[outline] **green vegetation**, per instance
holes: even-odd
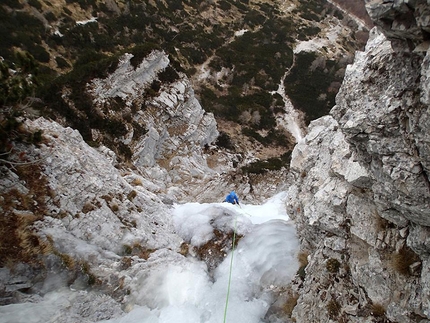
[[[317,57],[316,53],[301,52],[296,57],[296,62],[290,73],[285,80],[286,93],[290,98],[294,106],[305,112],[307,121],[309,122],[328,113],[335,103],[335,97],[342,81],[342,77],[335,73],[341,68],[337,62]]]
[[[332,320],[336,320],[339,315],[341,310],[341,306],[340,305],[336,300],[332,299],[327,304],[327,309],[328,315]]]
[[[306,0],[301,0],[295,10],[296,14],[297,13],[303,18],[310,21],[319,21],[323,18],[322,13],[323,9],[324,9],[322,1]]]
[[[224,132],[220,132],[216,142],[216,145],[220,147],[226,148],[226,149],[234,151],[234,147],[228,134]]]
[[[38,85],[38,81],[37,77],[38,71],[38,63],[30,53],[24,52],[16,51],[12,60],[6,61],[0,61],[0,106],[13,106],[20,102],[24,101],[25,98],[33,94]]]
[[[34,52],[40,51],[41,40],[47,34],[42,22],[33,16],[26,13],[26,12],[15,10],[14,14],[10,14],[3,6],[0,6],[0,39],[2,40],[0,43],[0,54],[6,61],[13,60],[14,53],[13,48],[19,48],[23,51],[27,51],[34,56],[38,56]]]
[[[38,0],[28,0],[28,4],[37,9],[40,10],[42,9],[42,6]]]
[[[329,272],[333,273],[337,273],[338,272],[340,267],[340,263],[337,259],[333,258],[331,258],[327,260],[326,264],[326,268]]]
[[[201,101],[204,107],[209,111],[227,120],[238,122],[242,113],[246,111],[257,112],[259,117],[257,122],[250,125],[251,130],[244,130],[246,135],[251,136],[260,141],[265,141],[255,133],[255,130],[264,129],[272,131],[271,138],[274,138],[281,135],[272,128],[277,124],[272,111],[278,107],[279,102],[271,95],[267,92],[261,91],[244,96],[241,95],[241,90],[233,85],[229,89],[229,95],[222,96],[218,96],[215,92],[208,88],[203,88],[201,92]]]
[[[118,57],[114,56],[110,57],[99,53],[92,50],[88,50],[76,61],[71,72],[58,78],[49,86],[44,88],[43,93],[46,101],[50,103],[51,111],[51,117],[55,118],[59,116],[65,117],[72,126],[80,131],[85,140],[92,140],[91,131],[92,128],[99,129],[113,136],[120,136],[126,134],[126,129],[120,120],[108,119],[94,113],[91,99],[85,90],[86,83],[93,78],[101,78],[105,77],[116,69],[118,62]],[[64,101],[61,95],[63,87],[71,87],[70,99],[75,103],[75,107],[72,107]]]
[[[121,113],[125,103],[114,100],[106,103],[104,115],[94,113],[91,100],[85,90],[85,84],[93,78],[102,78],[115,69],[121,54],[128,52],[134,55],[131,64],[136,68],[153,49],[164,50],[168,55],[172,65],[159,75],[160,83],[173,82],[178,79],[178,72],[185,72],[191,77],[200,72],[196,65],[205,63],[210,58],[209,67],[212,73],[219,72],[224,68],[230,69],[229,75],[220,80],[205,80],[205,86],[196,85],[195,90],[205,110],[213,112],[216,117],[239,123],[246,127],[243,134],[265,145],[285,146],[288,139],[281,133],[274,131],[275,114],[282,109],[283,102],[267,93],[276,90],[285,72],[293,63],[293,45],[297,39],[306,40],[318,34],[321,30],[308,21],[320,21],[325,13],[323,2],[308,0],[301,1],[296,9],[297,18],[287,18],[270,2],[253,3],[252,9],[248,0],[222,0],[215,3],[190,0],[184,1],[152,2],[137,0],[127,2],[128,9],[119,14],[112,12],[104,2],[92,0],[67,0],[66,4],[77,4],[90,15],[99,12],[97,21],[84,24],[76,24],[71,6],[62,8],[62,13],[47,11],[42,14],[52,24],[58,22],[59,33],[53,33],[42,21],[29,13],[28,6],[40,11],[43,3],[39,0],[30,0],[24,4],[17,1],[6,0],[0,8],[0,51],[4,60],[3,65],[13,68],[16,61],[14,47],[31,56],[38,65],[35,81],[22,87],[12,86],[15,91],[26,91],[26,93],[15,93],[10,89],[11,96],[0,93],[0,100],[13,100],[27,96],[33,91],[46,102],[44,113],[53,118],[65,118],[70,125],[79,130],[87,142],[91,141],[91,131],[97,129],[104,134],[103,143],[127,159],[132,155],[129,149],[117,143],[116,139],[125,134],[126,129],[119,118],[107,117],[109,108]],[[285,81],[287,93],[296,107],[305,112],[309,121],[327,113],[334,104],[334,100],[341,78],[337,72],[345,66],[328,60],[320,64],[312,65],[319,58],[314,54],[303,53],[296,57],[296,63]],[[145,95],[148,99],[157,94],[161,85],[155,81]],[[220,17],[231,17],[217,23],[205,13],[222,11]],[[74,103],[65,102],[62,96],[65,89],[71,92],[69,99]],[[235,31],[248,30],[241,36],[235,36]],[[54,61],[60,75],[49,66]],[[147,107],[132,106],[133,112]],[[267,136],[260,136],[261,130],[270,132]],[[145,129],[140,129],[137,135],[145,133]],[[245,118],[247,114],[253,115],[253,119]]]
[[[179,79],[179,76],[175,69],[170,66],[168,66],[165,70],[158,74],[159,81],[162,83],[167,84],[172,83]]]
[[[260,160],[249,164],[241,168],[243,172],[249,174],[249,173],[256,174],[263,174],[269,171],[280,170],[282,167],[287,168],[289,167],[289,163],[291,159],[291,152],[283,154],[280,158],[274,157],[264,160]]]
[[[283,146],[287,147],[291,145],[290,139],[285,132],[277,130],[274,128],[268,128],[270,129],[267,135],[263,137],[263,136],[258,133],[254,130],[246,127],[242,129],[242,133],[248,136],[249,137],[253,138],[262,144],[266,146]]]
[[[235,75],[231,85],[240,87],[247,83],[249,84],[253,78],[257,86],[264,90],[276,90],[278,84],[286,68],[291,67],[293,55],[287,36],[291,31],[291,26],[287,21],[283,24],[273,22],[268,20],[262,28],[255,32],[247,32],[242,36],[238,37],[228,46],[221,47],[216,53],[218,57],[211,62],[211,67],[222,66],[229,68],[235,68]],[[277,30],[277,34],[273,35],[273,30]]]
[[[57,65],[60,69],[69,68],[71,67],[64,58],[60,57],[57,57],[55,58]]]
[[[17,143],[28,145],[38,145],[42,140],[42,131],[31,132],[24,127],[20,118],[27,104],[26,99],[29,95],[33,94],[37,85],[37,74],[38,64],[28,52],[17,51],[10,62],[0,61],[0,163],[12,168],[22,184],[26,187],[20,190],[13,188],[8,190],[4,188],[1,204],[2,215],[0,219],[0,234],[2,238],[0,245],[0,268],[18,262],[25,262],[37,267],[41,265],[40,257],[49,249],[45,242],[35,235],[32,229],[33,223],[43,218],[47,212],[45,201],[51,192],[47,184],[47,180],[40,166],[27,156],[27,153],[16,148]]]
[[[134,68],[137,68],[144,58],[152,52],[150,51],[161,48],[158,45],[154,43],[149,42],[147,43],[141,44],[134,47],[129,50],[130,53],[134,56],[130,61],[130,62]]]
[[[126,255],[131,255],[133,250],[133,248],[129,245],[123,245],[123,254]]]
[[[319,27],[315,26],[304,26],[300,28],[298,28],[298,34],[297,39],[303,41],[316,36],[317,34],[321,32],[321,30]]]
[[[6,160],[12,150],[12,142],[22,142],[30,144],[39,144],[42,139],[42,134],[40,130],[32,133],[22,127],[22,122],[20,119],[27,104],[26,100],[28,96],[33,95],[38,85],[38,65],[34,58],[27,52],[21,52],[17,51],[14,56],[14,60],[10,66],[4,61],[0,61],[0,150],[1,160]]]

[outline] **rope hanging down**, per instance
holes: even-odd
[[[236,231],[237,215],[235,218],[233,234],[232,246],[231,257],[229,273],[229,277],[228,284],[226,300],[225,308],[224,313],[224,318],[223,322],[225,323],[226,321],[227,311],[229,299],[230,290],[232,273],[232,269],[234,252],[235,246],[236,235]]]

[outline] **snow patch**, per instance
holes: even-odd
[[[298,111],[294,107],[290,99],[285,92],[285,88],[284,81],[287,75],[288,70],[284,75],[279,84],[277,91],[272,92],[272,94],[277,93],[283,98],[284,104],[284,109],[285,113],[276,117],[277,124],[278,128],[280,126],[288,130],[293,136],[296,140],[297,143],[303,140],[303,135],[302,130],[299,124],[300,117]]]
[[[295,55],[301,52],[316,52],[321,51],[324,47],[329,48],[333,48],[336,44],[338,38],[342,33],[342,26],[338,24],[331,22],[325,34],[325,38],[319,37],[314,38],[306,41],[298,41],[293,51]]]
[[[61,37],[65,36],[63,35],[58,29],[54,31],[54,35]]]
[[[237,37],[245,35],[243,34],[249,31],[246,29],[242,29],[240,30],[235,32],[234,35]]]
[[[97,19],[97,17],[92,17],[91,19],[80,21],[76,21],[76,25],[85,25],[89,23],[97,22],[98,17]]]

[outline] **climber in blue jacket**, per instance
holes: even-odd
[[[236,191],[231,191],[226,197],[224,201],[225,202],[227,202],[233,204],[238,204],[239,206],[239,201],[238,197],[235,192]]]

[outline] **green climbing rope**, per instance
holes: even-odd
[[[226,300],[224,314],[224,318],[223,322],[225,323],[226,321],[227,311],[229,299],[230,290],[232,273],[233,264],[233,260],[235,245],[236,235],[236,231],[237,215],[235,218],[233,234],[232,246],[231,257],[229,273],[229,277],[228,284]]]

